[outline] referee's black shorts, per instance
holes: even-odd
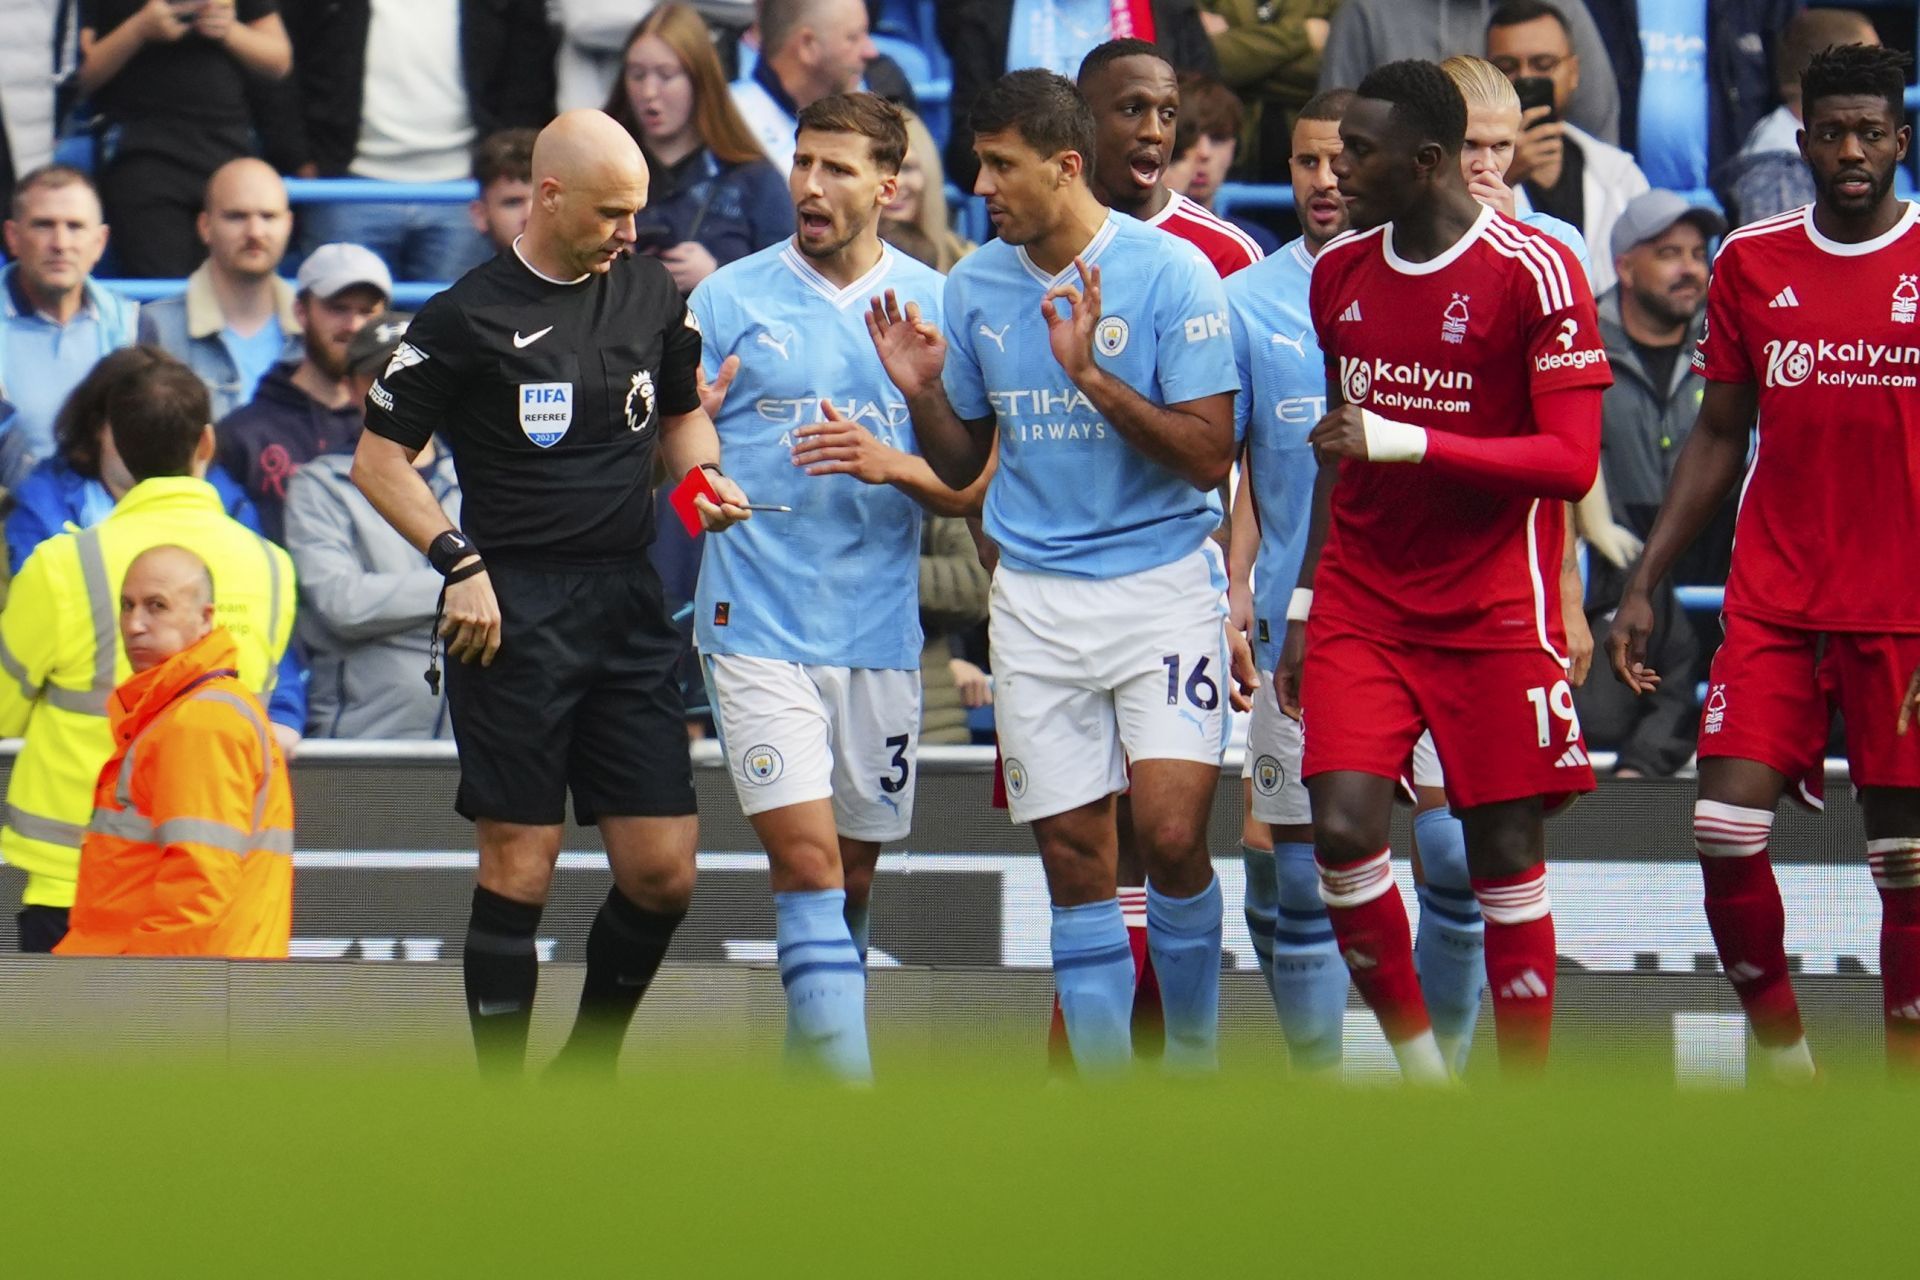
[[[571,569],[489,560],[488,572],[502,615],[502,645],[491,667],[455,661],[447,665],[447,694],[462,773],[455,807],[464,817],[529,825],[563,824],[566,794],[571,789],[577,821],[590,826],[603,817],[688,815],[696,811],[683,702],[673,671],[684,641],[666,616],[660,580],[643,555],[630,567]]]

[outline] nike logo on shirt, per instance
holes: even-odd
[[[554,326],[550,325],[529,335],[523,336],[517,331],[513,334],[513,344],[516,349],[522,349],[533,344],[551,332]]]

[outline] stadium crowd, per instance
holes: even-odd
[[[423,682],[443,576],[379,516],[350,475],[375,376],[406,359],[401,286],[446,283],[515,245],[529,219],[535,134],[566,107],[598,106],[636,142],[652,182],[634,242],[689,296],[724,268],[794,236],[795,126],[812,105],[864,88],[907,109],[905,152],[881,237],[941,273],[973,253],[949,190],[982,183],[969,115],[1006,72],[1038,67],[1078,80],[1099,132],[1088,183],[1101,204],[1195,243],[1224,279],[1273,255],[1340,199],[1325,157],[1299,149],[1336,91],[1399,59],[1442,60],[1468,106],[1466,176],[1476,199],[1557,238],[1586,270],[1613,384],[1604,392],[1599,480],[1571,509],[1567,638],[1580,671],[1628,587],[1707,385],[1690,356],[1704,329],[1710,254],[1722,235],[1813,199],[1813,179],[1797,148],[1801,73],[1828,46],[1881,41],[1867,15],[1784,0],[1658,5],[1572,0],[945,0],[758,0],[758,4],[575,0],[421,3],[416,0],[5,0],[0,3],[0,197],[8,206],[0,303],[0,485],[7,493],[6,663],[29,753],[15,770],[0,853],[32,873],[25,905],[49,946],[74,890],[69,832],[83,823],[103,749],[81,709],[45,698],[63,661],[96,693],[115,667],[101,584],[67,534],[119,527],[115,566],[139,554],[127,533],[155,505],[193,508],[150,534],[199,552],[218,584],[222,622],[237,628],[224,576],[246,554],[276,575],[243,667],[290,755],[301,737],[440,739],[451,732],[439,690]],[[1722,636],[1712,616],[1683,609],[1675,585],[1719,585],[1729,572],[1732,503],[1652,590],[1660,686],[1641,698],[1612,678],[1580,683],[1572,696],[1591,747],[1616,752],[1618,776],[1674,774],[1694,758],[1699,686]],[[956,511],[928,517],[921,531],[922,742],[990,741],[993,660],[985,624],[994,546]],[[287,179],[320,177],[412,183],[476,180],[470,205],[384,198],[291,203]],[[695,601],[702,547],[661,502],[653,558],[674,609]],[[204,387],[210,447],[158,414],[117,411],[156,386],[179,405],[183,371]],[[1129,37],[1155,46],[1171,74],[1142,87],[1088,54]],[[412,461],[451,521],[462,509],[457,459],[431,440]],[[699,663],[680,664],[692,735],[710,729]],[[87,633],[28,674],[21,657],[59,626]],[[141,305],[114,288],[113,279],[178,281],[170,295]],[[1230,183],[1291,191],[1292,200],[1223,205]]]

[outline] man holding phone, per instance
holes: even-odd
[[[1609,245],[1612,226],[1630,200],[1650,187],[1647,179],[1629,153],[1598,139],[1563,119],[1569,102],[1580,83],[1580,58],[1574,53],[1568,20],[1563,10],[1541,0],[1506,0],[1490,14],[1485,56],[1510,79],[1521,101],[1524,128],[1505,181],[1514,188],[1518,216],[1540,211],[1578,227],[1589,244]],[[1596,296],[1614,285],[1613,263],[1600,254],[1590,265]]]

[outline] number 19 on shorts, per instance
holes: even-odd
[[[1559,680],[1551,686],[1537,686],[1527,689],[1525,695],[1533,707],[1537,732],[1538,745],[1543,748],[1555,745],[1554,734],[1557,728],[1555,720],[1564,726],[1564,743],[1574,743],[1579,740],[1581,731],[1570,685],[1567,680]]]

